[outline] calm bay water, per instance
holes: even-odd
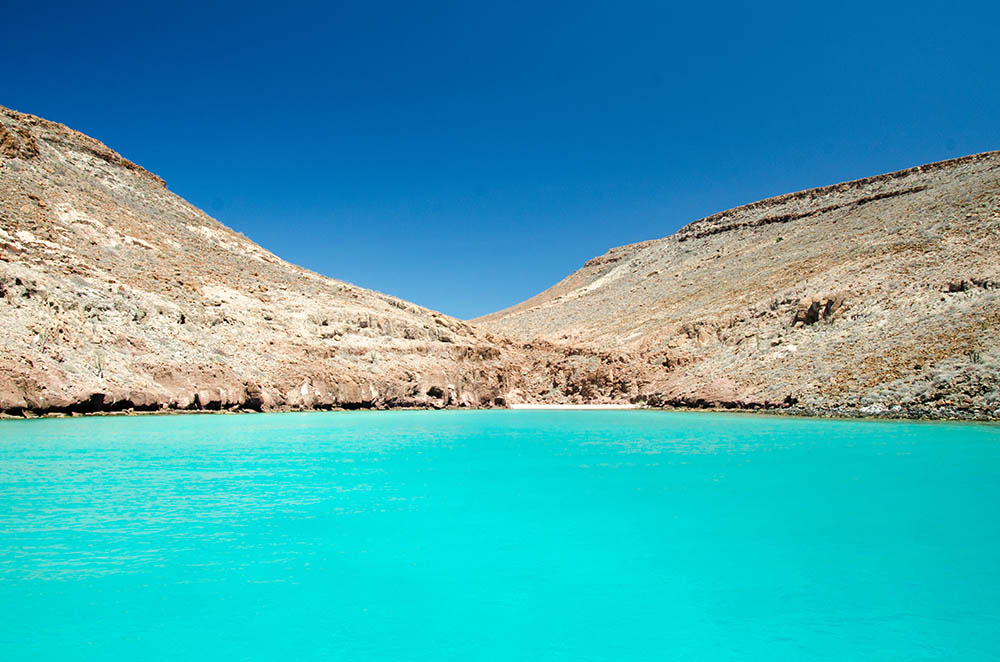
[[[447,411],[64,419],[0,422],[0,660],[318,659],[369,660],[986,660],[1000,657],[1000,426],[828,421],[692,413]]]

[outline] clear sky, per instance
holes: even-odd
[[[327,275],[399,296],[461,318],[504,308],[535,294],[611,247],[670,234],[691,220],[760,198],[1000,147],[1000,2],[650,3],[370,2],[349,3],[141,3],[5,3],[0,19],[0,104],[69,124],[165,178],[170,189],[282,257]]]

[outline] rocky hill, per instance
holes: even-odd
[[[800,413],[981,418],[1000,418],[1000,152],[987,153],[756,202],[694,222],[668,238],[613,249],[543,293],[510,309],[468,323],[289,264],[172,194],[162,180],[95,140],[62,125],[0,107],[0,414],[213,409],[253,410],[378,407],[492,407],[514,402],[565,403],[635,402],[656,405],[771,408]]]
[[[615,348],[631,357],[630,365],[638,372],[640,399],[653,404],[738,407],[784,407],[802,413],[981,418],[1000,418],[1000,152],[989,152],[764,200],[695,221],[669,237],[612,249],[536,297],[511,308],[473,321],[477,326],[514,337],[592,349]]]
[[[0,414],[179,409],[265,409],[414,406],[499,406],[510,400],[564,402],[582,390],[593,401],[619,401],[638,395],[625,359],[605,352],[510,341],[448,316],[291,265],[213,219],[169,191],[163,181],[95,140],[59,124],[0,107]]]

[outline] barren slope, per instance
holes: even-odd
[[[629,352],[641,376],[639,389],[650,402],[752,406],[778,403],[797,404],[801,411],[941,416],[1000,417],[1000,152],[991,152],[760,201],[691,223],[670,237],[612,249],[540,295],[511,308],[473,321],[477,326],[516,337]]]
[[[385,295],[326,278],[283,261],[168,191],[163,181],[94,140],[57,123],[0,108],[0,413],[119,410],[411,406],[494,406],[507,400],[562,402],[584,390],[589,400],[619,400],[635,396],[634,379],[608,379],[609,372],[629,373],[621,359],[605,353],[511,343],[455,319]]]

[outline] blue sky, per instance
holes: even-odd
[[[24,3],[6,5],[0,27],[0,104],[70,124],[165,178],[170,189],[284,258],[312,269],[464,318],[504,308],[539,292],[612,246],[665,236],[698,217],[765,197],[1000,147],[1000,2],[665,3],[418,2],[170,4]]]

